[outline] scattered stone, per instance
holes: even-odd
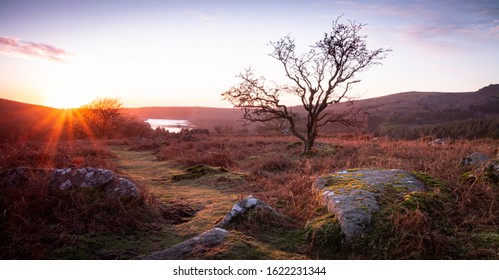
[[[481,153],[475,152],[465,157],[461,160],[460,165],[464,167],[472,167],[461,176],[461,180],[472,182],[482,177],[497,186],[499,186],[499,157],[491,159],[486,155]]]
[[[212,247],[221,244],[226,237],[230,234],[229,231],[219,228],[213,228],[194,237],[164,250],[155,252],[147,256],[143,259],[152,260],[174,260],[187,259],[191,256],[197,254],[202,254],[208,251]]]
[[[58,189],[62,190],[77,189],[89,189],[102,188],[108,197],[138,197],[140,192],[137,187],[130,181],[124,178],[117,178],[112,170],[93,168],[68,168],[58,169],[44,168],[18,167],[17,168],[0,170],[0,185],[4,187],[15,187],[24,185],[31,186],[39,185],[32,180],[44,180],[48,185],[49,189]]]
[[[370,226],[373,214],[379,211],[380,205],[379,201],[389,195],[395,195],[401,198],[406,194],[416,191],[420,191],[425,189],[424,184],[412,174],[402,170],[393,169],[389,170],[385,169],[359,169],[357,170],[348,170],[326,175],[318,178],[315,183],[317,188],[321,191],[324,203],[330,213],[334,214],[347,241],[351,240],[366,233]]]
[[[481,153],[475,152],[463,158],[462,159],[460,163],[461,166],[476,166],[480,165],[485,162],[489,160],[489,157],[486,155]]]
[[[172,175],[170,178],[171,180],[176,181],[188,179],[193,179],[201,177],[205,175],[212,174],[217,174],[226,173],[229,171],[228,170],[222,167],[214,167],[206,165],[198,165],[191,167],[187,168],[185,172],[177,174]]]
[[[135,185],[134,183],[127,179],[123,178],[119,178],[111,184],[107,186],[106,187],[106,194],[110,197],[118,197],[122,198],[133,197],[138,197],[140,193],[138,189]]]
[[[271,207],[265,203],[258,199],[252,196],[248,196],[248,197],[236,203],[223,219],[215,226],[221,228],[225,228],[230,222],[240,218],[250,211],[250,210],[257,209],[268,211],[279,216],[279,214]]]
[[[499,186],[499,158],[495,158],[487,161],[478,166],[473,166],[475,167],[472,171],[466,172],[460,178],[466,181],[473,182],[480,178],[484,179],[489,182],[490,182],[496,186]]]
[[[486,164],[485,171],[486,174],[485,175],[489,180],[497,186],[499,186],[499,158],[498,158],[491,160]]]
[[[434,140],[433,140],[428,143],[428,145],[444,145],[445,143],[446,142],[442,139],[438,138]]]
[[[71,168],[59,169],[53,169],[49,186],[53,188],[68,189],[73,187],[80,188],[93,188],[103,186],[111,182],[115,178],[114,172],[110,170],[104,169],[91,168],[87,167],[88,168],[83,168],[75,169]]]

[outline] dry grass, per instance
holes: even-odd
[[[19,141],[15,143],[0,143],[0,168],[6,168],[24,166],[32,167],[57,168],[72,166],[73,167],[90,167],[103,168],[116,170],[111,160],[114,156],[108,151],[106,147],[99,142],[79,140],[77,141],[67,141],[50,144],[45,142],[29,141]]]
[[[123,201],[118,198],[107,198],[98,190],[80,190],[64,191],[48,188],[49,179],[33,174],[14,187],[10,185],[4,186],[0,179],[0,259],[40,259],[51,258],[53,250],[71,246],[77,242],[81,235],[85,234],[96,235],[121,235],[138,230],[144,230],[159,217],[159,212],[145,185],[137,184],[142,195],[127,201]],[[42,149],[42,143],[20,143],[19,146],[12,146],[2,149],[1,167],[27,166],[36,167],[48,167],[87,166],[106,168],[114,166],[110,159],[113,155],[101,146],[85,143],[62,143],[57,146],[56,152],[48,153]]]
[[[376,258],[406,258],[405,252],[416,252],[415,258],[497,258],[497,236],[499,211],[497,201],[498,187],[480,177],[476,180],[462,180],[461,175],[471,169],[458,166],[461,158],[473,152],[482,152],[494,158],[499,144],[497,140],[456,141],[449,144],[432,146],[420,141],[394,141],[387,139],[374,140],[367,137],[336,137],[319,139],[315,154],[308,157],[300,157],[301,148],[293,137],[231,136],[197,135],[195,140],[188,141],[173,137],[153,140],[123,140],[120,144],[135,150],[151,150],[157,158],[181,169],[199,164],[225,167],[241,176],[245,180],[239,180],[224,191],[242,198],[251,194],[269,204],[278,211],[288,216],[299,226],[304,227],[307,222],[323,213],[317,193],[313,188],[314,179],[321,174],[352,168],[394,168],[423,173],[442,181],[449,196],[438,211],[423,211],[424,209],[398,209],[389,215],[387,234],[399,236],[398,243],[390,253]],[[146,195],[138,200],[125,204],[118,202],[90,202],[90,193],[51,193],[44,186],[43,178],[32,178],[30,184],[8,192],[2,191],[0,195],[1,224],[0,235],[1,258],[46,258],[54,248],[72,245],[81,233],[105,234],[111,232],[120,234],[144,226],[144,222],[161,212],[149,201],[155,199]],[[25,142],[0,147],[0,167],[30,166],[45,167],[90,166],[117,170],[112,161],[113,155],[102,145],[92,142],[69,142],[51,146],[46,143]],[[373,255],[353,256],[364,259]]]
[[[496,140],[453,141],[443,145],[430,145],[420,141],[395,141],[387,139],[375,140],[368,138],[324,138],[319,140],[318,148],[314,156],[306,157],[298,157],[301,149],[295,142],[294,138],[283,137],[277,138],[256,136],[244,137],[230,137],[206,136],[205,139],[194,142],[169,142],[157,152],[158,158],[183,165],[202,163],[228,167],[233,171],[247,174],[246,183],[236,187],[241,197],[251,194],[268,203],[279,211],[289,216],[302,225],[320,213],[321,207],[316,193],[312,188],[314,180],[318,175],[350,168],[394,168],[423,173],[442,181],[449,195],[442,210],[428,213],[419,210],[402,210],[391,215],[390,222],[392,226],[389,233],[402,236],[399,247],[404,249],[393,253],[402,259],[404,251],[410,249],[417,252],[416,258],[460,258],[477,253],[469,252],[465,253],[456,248],[468,247],[468,235],[483,231],[497,231],[499,209],[497,203],[498,187],[485,180],[466,182],[459,179],[469,168],[459,166],[460,159],[473,152],[480,152],[493,157],[499,144]],[[204,156],[214,154],[220,157],[217,161],[209,161],[201,160]],[[497,258],[496,248],[488,253],[488,258]]]

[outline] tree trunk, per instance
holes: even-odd
[[[303,142],[304,146],[302,153],[302,155],[307,155],[311,152],[314,145],[314,143],[315,139],[307,139],[307,140]]]
[[[307,126],[307,130],[306,139],[307,140],[303,141],[304,145],[304,149],[303,150],[302,155],[306,155],[310,153],[311,152],[314,145],[318,130],[317,123],[317,118],[312,115],[313,116],[309,116],[309,120]]]

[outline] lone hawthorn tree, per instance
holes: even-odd
[[[283,65],[285,74],[290,81],[289,85],[278,85],[272,82],[270,86],[264,77],[255,78],[251,67],[237,76],[243,81],[222,94],[223,99],[228,100],[236,107],[244,110],[243,119],[252,122],[266,122],[282,118],[288,122],[290,132],[304,143],[303,153],[305,154],[311,151],[320,128],[329,123],[341,123],[345,125],[354,125],[348,113],[336,114],[325,110],[329,105],[337,103],[347,98],[347,94],[352,84],[361,82],[354,77],[356,73],[367,68],[371,65],[380,64],[382,60],[391,49],[382,49],[368,50],[366,44],[366,36],[360,35],[360,31],[364,25],[349,21],[345,23],[340,23],[339,18],[333,21],[331,33],[325,33],[324,38],[311,46],[308,52],[301,54],[296,54],[294,40],[287,36],[271,44],[274,50],[270,55]],[[306,112],[306,129],[301,130],[297,128],[298,113],[282,103],[281,97],[286,94],[296,95],[300,100]]]
[[[99,98],[95,99],[90,103],[81,107],[79,111],[87,129],[86,130],[90,129],[93,135],[98,138],[108,137],[114,133],[116,129],[118,129],[125,125],[127,121],[123,109],[123,104],[119,99],[106,97],[104,98]]]

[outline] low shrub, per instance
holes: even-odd
[[[205,175],[212,174],[217,174],[224,173],[228,172],[228,170],[222,167],[215,167],[204,165],[198,165],[187,168],[185,172],[172,175],[170,179],[174,181],[184,180],[189,179],[193,179],[201,177]]]
[[[255,175],[261,175],[262,172],[277,173],[287,171],[294,167],[294,162],[287,157],[280,155],[282,156],[273,156],[267,157],[255,163],[253,167],[252,173]]]

